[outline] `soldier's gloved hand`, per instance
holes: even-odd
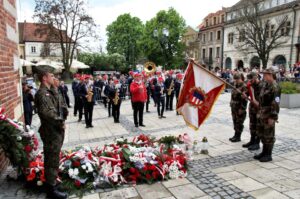
[[[270,118],[268,120],[268,125],[271,126],[275,124],[275,120]]]

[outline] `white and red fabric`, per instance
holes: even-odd
[[[181,88],[179,97],[177,105],[177,110],[183,117],[188,126],[192,127],[196,131],[209,115],[212,108],[219,95],[225,87],[225,83],[221,79],[217,77],[209,71],[201,66],[191,61],[188,66],[185,72],[183,82]]]

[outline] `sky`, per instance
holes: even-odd
[[[106,26],[113,22],[118,16],[125,13],[129,13],[133,16],[139,17],[144,23],[154,17],[158,11],[162,10],[166,10],[170,7],[175,8],[180,15],[186,20],[186,24],[194,28],[196,28],[202,21],[205,16],[212,12],[216,12],[224,7],[229,7],[233,5],[240,0],[88,0],[88,11],[89,13],[100,27],[99,33],[101,38],[101,45],[105,48],[107,39],[106,34]],[[17,0],[18,5],[18,17],[20,22],[23,22],[25,20],[28,22],[33,22],[32,16],[34,11],[35,4],[34,0]]]

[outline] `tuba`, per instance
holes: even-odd
[[[114,105],[117,105],[119,101],[119,93],[118,89],[116,89],[115,96],[114,95],[113,101]]]
[[[156,71],[156,66],[154,62],[146,62],[144,65],[144,70],[147,74],[151,75],[149,74],[154,74]]]

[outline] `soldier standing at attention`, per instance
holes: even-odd
[[[49,69],[41,69],[38,74],[38,78],[41,83],[40,89],[38,91],[35,96],[35,103],[37,108],[37,112],[39,116],[41,123],[39,130],[41,138],[43,142],[44,156],[44,161],[45,175],[46,181],[45,185],[47,192],[47,196],[51,198],[56,198],[63,199],[67,198],[67,194],[58,190],[56,181],[58,168],[59,168],[59,156],[64,138],[65,125],[63,115],[60,111],[61,109],[57,92],[54,92],[53,87],[54,83],[53,76]]]
[[[280,100],[281,90],[279,86],[276,82],[274,77],[275,75],[273,69],[266,69],[263,73],[263,78],[265,82],[260,92],[257,106],[259,106],[258,117],[258,135],[261,140],[263,144],[263,151],[259,154],[253,157],[261,162],[267,162],[272,161],[272,151],[275,141],[275,122],[278,121],[278,116],[280,108],[279,106]]]
[[[167,92],[166,88],[164,84],[164,81],[162,77],[160,77],[158,78],[158,82],[155,86],[155,90],[154,93],[155,97],[157,100],[157,110],[159,119],[165,118],[167,117],[163,116],[164,111],[165,107],[165,100],[166,92]]]
[[[258,79],[258,76],[256,72],[251,72],[247,75],[248,83],[247,85],[248,91],[249,96],[250,94],[251,102],[249,106],[249,118],[250,122],[249,126],[250,130],[250,141],[242,146],[245,148],[249,148],[247,149],[251,151],[253,150],[257,150],[261,147],[259,146],[260,140],[257,134],[257,120],[258,106],[254,105],[256,104],[259,98],[260,91],[263,83]]]
[[[228,139],[232,142],[240,142],[241,140],[241,136],[244,126],[243,124],[245,120],[246,116],[247,100],[242,94],[247,92],[247,88],[244,82],[243,82],[241,74],[237,73],[235,75],[234,73],[234,78],[235,82],[234,85],[236,89],[233,89],[231,95],[231,99],[230,103],[232,115],[233,122],[235,133],[233,137]]]
[[[179,74],[176,74],[176,79],[174,89],[175,89],[176,103],[176,107],[177,105],[180,92],[181,85],[183,76],[181,73],[177,73]],[[179,114],[176,110],[176,114],[179,115]]]

